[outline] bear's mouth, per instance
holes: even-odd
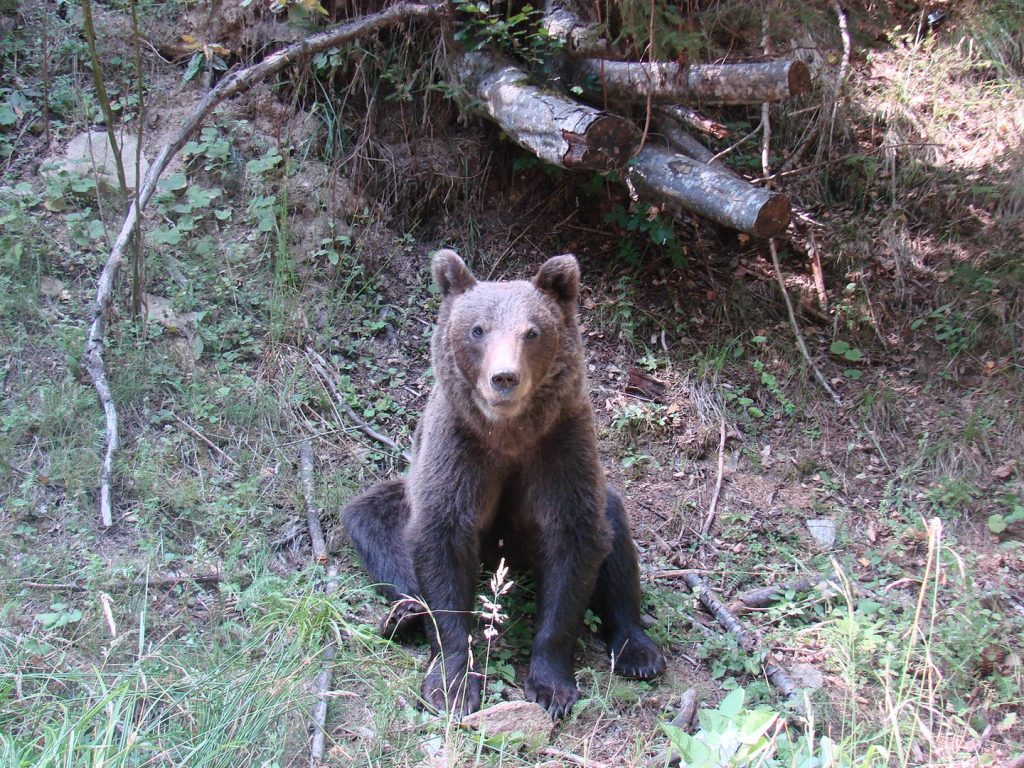
[[[486,416],[492,420],[501,420],[513,418],[521,413],[525,402],[525,398],[488,398],[477,395],[478,404]]]

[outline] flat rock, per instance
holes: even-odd
[[[154,294],[144,293],[144,314],[147,322],[155,322],[170,330],[181,333],[190,334],[194,328],[198,313],[194,312],[178,313],[174,311],[172,300]]]
[[[515,735],[522,736],[530,743],[544,743],[548,741],[555,725],[545,709],[535,703],[520,701],[506,701],[463,717],[461,724],[482,731],[488,735]]]
[[[82,132],[70,140],[62,157],[51,158],[43,164],[44,176],[58,176],[62,173],[92,178],[95,171],[99,184],[115,191],[118,187],[115,157],[109,145],[107,134],[102,131]],[[137,137],[127,133],[120,133],[118,139],[128,190],[134,189],[136,176],[136,163]],[[144,155],[139,156],[139,179],[144,179],[150,164]]]
[[[835,524],[833,520],[827,518],[806,520],[806,525],[810,534],[817,544],[823,549],[829,549],[834,545],[836,536]]]
[[[820,670],[811,664],[803,663],[799,663],[793,665],[790,669],[790,675],[795,684],[800,688],[811,690],[817,690],[824,686],[824,677]]]

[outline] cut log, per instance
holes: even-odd
[[[663,147],[648,145],[635,156],[627,168],[626,179],[641,196],[676,204],[688,211],[743,232],[766,238],[781,235],[787,228],[792,213],[787,195],[755,187],[727,170],[702,163]]]
[[[479,98],[487,114],[510,138],[545,161],[565,168],[578,169],[610,170],[621,167],[630,157],[640,137],[639,129],[627,120],[572,101],[557,93],[537,87],[523,70],[504,60],[481,53],[465,55],[457,71],[469,90]]]
[[[649,98],[656,101],[695,102],[710,104],[756,104],[781,100],[810,90],[810,77],[808,67],[800,61],[781,60],[777,61],[708,65],[682,65],[672,62],[620,62],[597,59],[582,59],[569,63],[569,76],[574,85],[578,85],[590,96],[602,95],[611,100],[626,102],[644,102]]]

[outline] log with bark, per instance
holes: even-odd
[[[627,181],[641,196],[676,204],[687,210],[729,227],[761,237],[779,236],[787,229],[791,213],[789,201],[785,194],[755,187],[726,169],[702,163],[663,147],[647,145],[634,157],[626,172]]]
[[[631,155],[639,141],[640,130],[627,120],[576,102],[556,92],[534,85],[526,72],[506,59],[481,52],[464,55],[458,69],[459,76],[470,91],[480,100],[487,115],[499,125],[510,138],[542,159],[557,166],[574,169],[612,170],[621,167]]]
[[[614,101],[629,102],[661,101],[732,105],[752,104],[781,100],[810,91],[810,77],[808,67],[800,61],[786,60],[747,63],[683,65],[675,62],[622,62],[597,59],[579,59],[567,63],[569,80],[591,97],[598,96]]]
[[[584,20],[560,4],[552,3],[540,21],[540,27],[550,37],[561,42],[563,51],[570,56],[587,56],[599,58],[616,57],[607,39],[603,38],[603,31],[600,26]]]

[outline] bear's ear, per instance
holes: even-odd
[[[539,290],[552,294],[560,303],[574,309],[579,292],[580,273],[576,258],[571,253],[553,257],[544,263],[532,281]]]
[[[432,275],[443,297],[461,294],[476,285],[475,279],[459,255],[451,249],[441,249],[435,253],[432,262]]]

